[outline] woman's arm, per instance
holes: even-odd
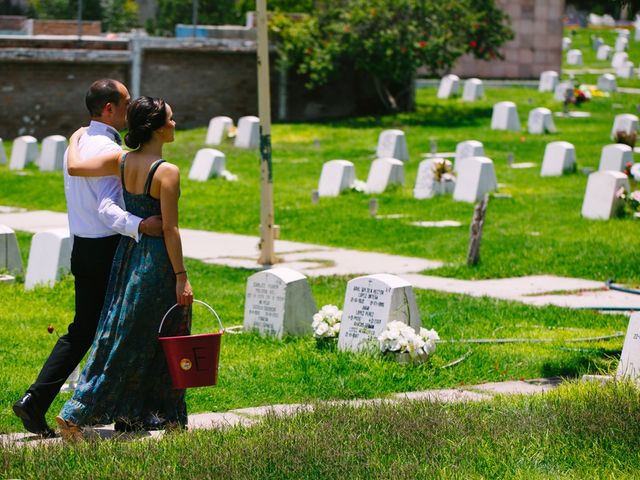
[[[120,159],[122,155],[122,151],[108,153],[92,157],[81,161],[78,149],[78,145],[79,139],[86,129],[84,127],[77,130],[70,139],[67,160],[67,170],[70,176],[86,176],[93,177],[100,176],[119,175]]]
[[[164,240],[167,251],[173,270],[176,275],[176,295],[177,303],[181,305],[190,305],[193,301],[193,295],[184,264],[180,234],[178,226],[178,209],[179,185],[180,178],[178,168],[174,165],[164,163],[158,168],[157,175],[160,185],[160,197]]]

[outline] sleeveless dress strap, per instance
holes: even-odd
[[[126,191],[125,184],[125,179],[124,170],[125,160],[128,153],[127,151],[122,157],[120,164],[120,170],[122,189]]]
[[[144,189],[144,194],[148,196],[150,196],[150,190],[153,177],[157,169],[164,160],[162,159],[158,159],[158,160],[154,162],[150,168],[146,181]]]

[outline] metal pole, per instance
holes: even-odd
[[[261,235],[260,246],[261,252],[258,263],[262,265],[273,265],[276,261],[274,249],[274,235],[273,231],[274,223],[272,162],[271,149],[271,124],[268,39],[267,26],[267,13],[266,0],[256,0],[257,18],[257,50],[259,117],[260,121],[260,152],[261,158],[260,162],[261,180]]]
[[[83,2],[82,0],[78,0],[78,7],[77,16],[78,20],[77,25],[77,32],[79,41],[82,35],[82,12]]]
[[[196,28],[198,21],[198,0],[193,0],[192,5],[192,35],[194,39],[196,36]]]

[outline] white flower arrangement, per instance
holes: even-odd
[[[340,330],[342,311],[338,309],[338,307],[334,305],[324,305],[319,312],[313,315],[312,327],[314,332],[314,337],[318,339],[337,338]]]
[[[436,342],[439,338],[437,332],[432,329],[421,328],[418,334],[412,327],[400,321],[392,321],[387,324],[386,328],[378,338],[381,353],[387,352],[400,354],[407,353],[412,360],[424,360],[436,350]]]
[[[367,185],[365,181],[359,180],[355,179],[357,180],[354,180],[350,187],[353,191],[359,192],[366,193],[366,189]]]

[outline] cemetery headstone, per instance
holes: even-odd
[[[6,155],[2,139],[0,136],[0,165],[4,165],[8,162],[7,161]]]
[[[592,36],[591,41],[592,39],[592,49],[597,52],[598,48],[605,43],[601,37]]]
[[[628,46],[628,39],[624,37],[620,36],[616,39],[615,46],[615,51],[618,52],[623,52],[627,50]]]
[[[459,87],[459,78],[457,75],[449,74],[444,76],[441,80],[437,94],[437,98],[443,99],[447,99],[453,96],[457,95]]]
[[[483,144],[476,140],[469,140],[467,141],[459,142],[456,146],[454,169],[458,171],[464,159],[472,157],[481,157],[485,156]]]
[[[558,84],[554,92],[554,99],[557,101],[564,102],[567,98],[567,97],[572,95],[574,90],[574,84],[570,81],[563,81]]]
[[[631,114],[619,114],[615,117],[611,133],[611,139],[615,140],[618,131],[623,131],[628,134],[633,132],[637,132],[638,126],[638,116]]]
[[[373,347],[377,350],[377,338],[391,321],[400,321],[414,328],[417,333],[421,326],[420,317],[411,283],[396,276],[388,274],[374,274],[355,278],[348,282],[346,290],[342,319],[338,342],[338,349],[344,350],[358,351]]]
[[[32,136],[25,136],[17,137],[13,143],[9,168],[12,170],[22,170],[30,163],[35,162],[38,156],[38,149],[37,140]]]
[[[254,330],[266,335],[281,338],[285,335],[309,335],[312,331],[311,325],[313,316],[317,311],[306,277],[298,272],[285,267],[278,267],[252,274],[247,280],[244,313],[244,331],[250,331]]]
[[[404,184],[404,166],[402,161],[391,158],[381,158],[373,161],[370,168],[367,180],[366,193],[381,193],[385,191],[388,186],[395,184],[401,185]]]
[[[600,45],[598,49],[596,54],[597,60],[601,60],[602,61],[606,60],[610,57],[612,52],[612,48],[610,46],[606,45]]]
[[[620,37],[629,39],[630,37],[630,31],[626,29],[622,28],[617,30],[619,39]]]
[[[616,69],[622,66],[625,62],[629,61],[628,54],[625,52],[617,52],[613,54],[613,55],[611,63],[612,68]]]
[[[614,92],[617,90],[617,86],[616,79],[615,75],[608,73],[601,75],[598,79],[597,86],[598,90],[605,92]]]
[[[600,171],[608,170],[619,171],[624,171],[627,163],[633,163],[633,150],[630,146],[623,144],[611,144],[603,147],[601,154],[599,168]]]
[[[210,178],[220,176],[225,169],[225,155],[221,151],[210,148],[199,149],[196,155],[189,172],[189,179],[196,181],[206,181]]]
[[[629,182],[627,177],[623,172],[609,171],[598,171],[589,175],[585,194],[582,207],[582,217],[590,219],[599,219],[606,220],[611,218],[615,214],[622,204],[622,199],[616,197],[617,191],[622,187],[629,192]]]
[[[234,146],[238,148],[257,149],[260,145],[260,127],[259,118],[254,116],[247,116],[239,118],[238,122]]]
[[[23,264],[15,232],[7,226],[0,224],[0,271],[5,270],[14,275],[23,273]]]
[[[233,125],[233,120],[227,116],[216,116],[210,120],[206,136],[205,144],[210,145],[220,145],[228,134],[230,129]]]
[[[631,61],[626,61],[620,66],[616,68],[616,75],[621,78],[630,79],[634,78],[634,65]]]
[[[67,141],[65,137],[60,135],[53,135],[44,138],[42,142],[42,148],[38,164],[41,171],[54,171],[63,170],[64,154],[67,147]]]
[[[70,271],[70,260],[72,244],[72,239],[68,229],[52,229],[54,230],[42,231],[37,233],[33,236],[28,260],[27,271],[25,277],[25,289],[29,290],[40,284],[51,286],[65,274]]]
[[[572,40],[568,37],[563,37],[562,42],[562,50],[569,50],[571,46],[572,42]]]
[[[520,131],[521,128],[516,105],[514,102],[504,101],[494,105],[492,114],[491,127],[492,130]]]
[[[409,157],[405,135],[403,131],[395,129],[387,130],[380,133],[376,152],[376,158],[394,158],[403,161],[408,161]]]
[[[617,370],[616,375],[617,379],[622,379],[626,378],[636,382],[640,379],[640,312],[635,312],[630,317]]]
[[[497,184],[494,167],[492,160],[486,157],[472,157],[465,159],[459,170],[453,195],[454,200],[474,203],[480,201],[485,193],[496,190]]]
[[[540,76],[539,85],[539,89],[538,87],[539,92],[554,92],[557,85],[559,81],[559,77],[557,71],[543,71]]]
[[[462,101],[474,101],[479,99],[483,97],[484,93],[483,87],[483,83],[480,79],[476,78],[470,78],[465,81],[463,94]]]
[[[435,173],[435,167],[438,162],[444,162],[447,160],[440,158],[433,158],[431,159],[423,160],[419,165],[414,191],[414,198],[419,199],[427,199],[439,195],[447,193],[452,193],[455,186],[455,180],[437,179]]]
[[[319,182],[318,193],[319,197],[334,197],[339,196],[342,191],[348,190],[356,179],[354,165],[352,162],[345,160],[332,160],[323,164],[322,170]]]
[[[541,170],[541,176],[560,176],[564,173],[574,171],[576,167],[576,159],[575,148],[571,143],[564,141],[557,141],[546,144]]]
[[[581,50],[573,49],[567,52],[567,58],[566,60],[568,65],[574,65],[579,66],[583,64],[583,58]]]
[[[552,133],[556,132],[556,130],[550,110],[543,107],[539,107],[530,111],[527,126],[529,134],[543,134],[547,132]]]

